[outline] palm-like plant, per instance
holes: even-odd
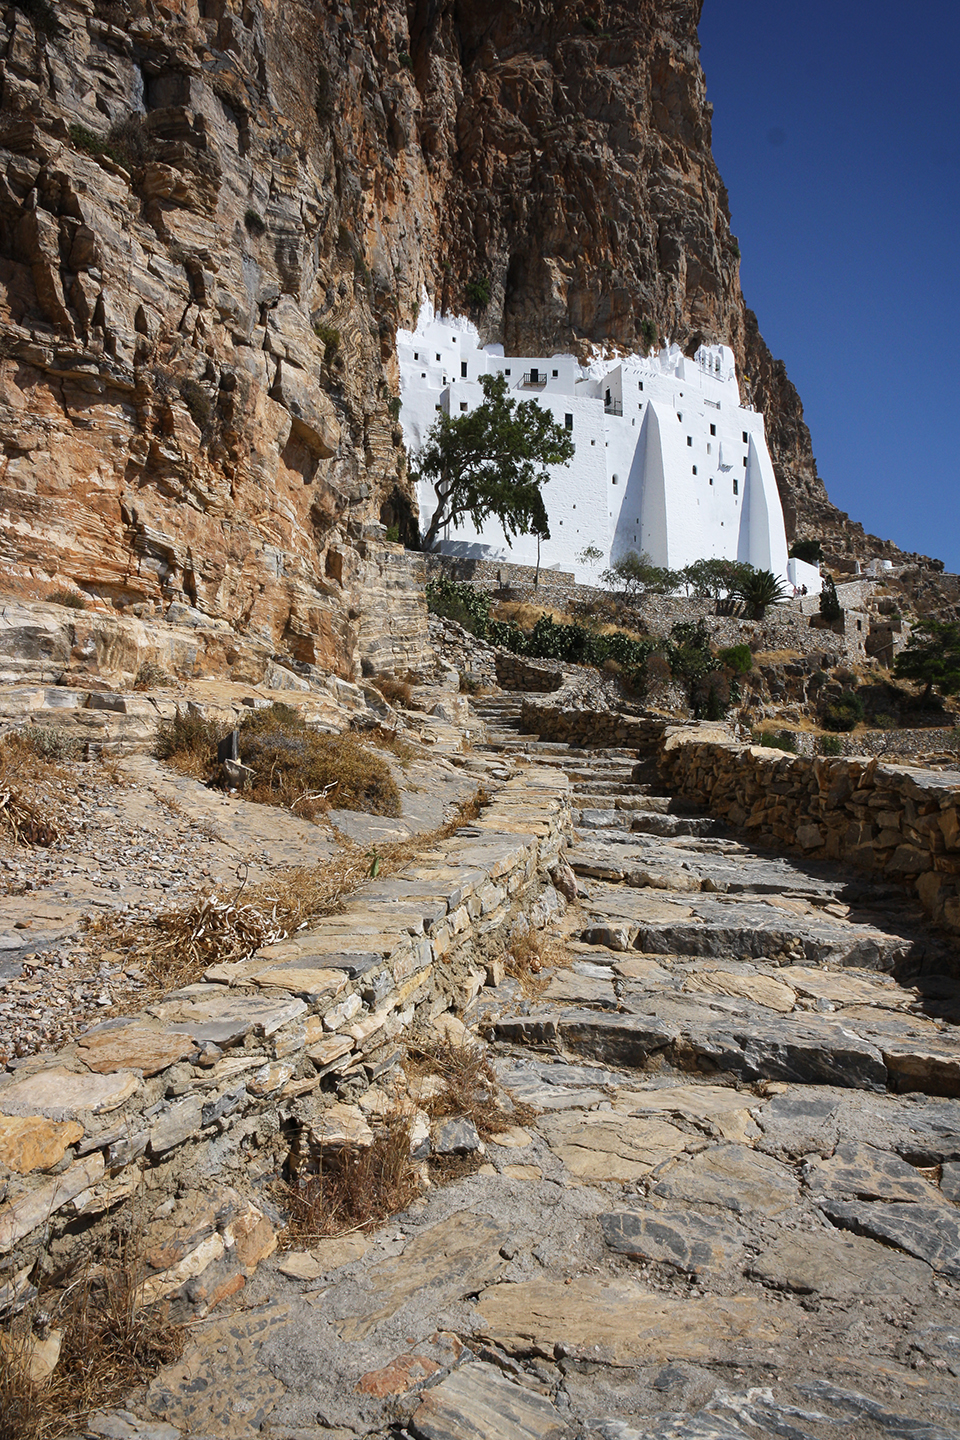
[[[736,593],[741,600],[750,607],[754,619],[762,619],[768,605],[781,603],[787,599],[787,593],[781,581],[774,573],[767,570],[753,570],[738,581]]]

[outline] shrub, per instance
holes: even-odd
[[[645,688],[652,690],[664,687],[672,681],[672,672],[666,656],[659,652],[655,651],[649,654],[643,667],[642,672]]]
[[[601,27],[595,18],[588,14],[581,15],[581,23],[586,31],[593,36],[599,36],[601,33]]]
[[[179,393],[193,421],[201,431],[205,430],[210,421],[213,409],[212,401],[200,383],[192,377],[186,377],[179,383]]]
[[[81,593],[64,588],[57,588],[47,594],[46,598],[48,602],[60,605],[75,610],[87,610],[87,599]]]
[[[753,658],[751,650],[747,644],[740,644],[720,649],[717,657],[719,661],[737,674],[746,674],[750,672],[753,666]]]
[[[855,691],[847,690],[825,708],[823,722],[827,729],[839,732],[851,732],[864,717],[864,703]]]
[[[413,71],[414,67],[411,55],[406,51],[400,51],[398,54],[398,61],[401,66],[409,71]]]
[[[476,277],[466,285],[466,297],[473,308],[481,310],[488,306],[491,296],[491,286],[488,277]]]
[[[254,235],[259,236],[263,235],[267,228],[265,221],[259,213],[251,207],[246,209],[244,216],[244,225],[248,232]]]
[[[430,612],[455,621],[481,639],[486,638],[490,622],[490,598],[466,582],[459,582],[442,576],[427,583],[426,588],[427,605]]]
[[[340,331],[336,328],[319,322],[314,325],[314,332],[324,345],[323,363],[329,367],[340,349],[342,337]]]
[[[251,793],[252,800],[294,808],[299,815],[310,815],[319,801],[344,809],[394,816],[400,813],[400,794],[386,761],[369,750],[355,735],[325,735],[311,728],[291,706],[276,704],[247,715],[240,728],[240,753],[242,762],[256,772]]]
[[[843,743],[837,734],[831,735],[822,735],[818,737],[817,746],[819,754],[823,756],[840,756],[843,752]]]
[[[888,712],[879,712],[874,717],[873,722],[876,728],[883,730],[892,730],[898,728],[898,721],[896,717]]]
[[[64,29],[57,17],[55,9],[49,0],[17,0],[16,6],[30,21],[34,29],[38,34],[51,39],[56,38],[64,33]]]
[[[402,407],[402,401],[400,397],[391,397],[388,402],[387,409],[395,423],[399,421]]]
[[[413,697],[411,685],[407,681],[397,679],[387,672],[373,680],[373,685],[389,704],[400,704],[406,707],[410,706]]]
[[[3,744],[7,747],[13,746],[41,761],[54,762],[80,759],[84,746],[79,739],[51,726],[35,725],[5,736]]]
[[[732,690],[729,680],[722,670],[714,669],[697,678],[690,687],[690,702],[696,719],[704,718],[708,720],[718,721],[722,719],[728,710],[732,697]]]
[[[820,539],[804,539],[795,541],[789,552],[789,556],[810,564],[819,564],[824,558]]]
[[[315,90],[315,111],[318,121],[323,125],[330,123],[334,116],[334,97],[332,80],[329,71],[325,65],[321,64],[318,69],[317,80]]]
[[[385,539],[389,543],[399,543],[400,537],[399,525],[395,523],[387,527]]]
[[[155,755],[183,773],[198,777],[207,778],[215,768],[217,746],[233,727],[229,722],[209,720],[194,712],[180,710],[178,705],[173,718],[159,722],[155,745]]]
[[[143,691],[172,683],[173,677],[160,665],[152,661],[147,661],[140,665],[136,674],[133,688],[137,691]]]
[[[649,351],[658,345],[659,337],[658,331],[654,322],[650,318],[645,318],[640,321],[639,327],[639,335],[644,348],[644,353],[649,353]]]
[[[384,1219],[407,1207],[419,1192],[419,1176],[411,1155],[411,1129],[409,1117],[397,1112],[384,1118],[371,1144],[324,1150],[322,1168],[314,1175],[303,1175],[282,1190],[281,1198],[290,1214],[290,1236],[299,1245],[312,1245],[324,1237],[348,1233]]]
[[[797,752],[796,740],[793,733],[785,730],[774,733],[769,731],[755,732],[753,739],[755,744],[765,748],[771,748],[793,753]]]
[[[96,157],[102,154],[128,170],[132,170],[157,154],[156,143],[144,128],[139,116],[131,115],[113,125],[105,137],[80,124],[72,124],[69,128],[69,138],[74,147]]]

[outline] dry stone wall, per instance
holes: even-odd
[[[465,1014],[488,977],[477,957],[482,941],[522,908],[545,919],[561,902],[547,881],[570,823],[566,778],[553,772],[530,769],[505,785],[475,823],[462,829],[394,877],[367,884],[338,914],[239,963],[212,966],[203,980],[150,1005],[138,1015],[103,1022],[60,1051],[17,1062],[0,1078],[0,1277],[26,1278],[40,1250],[65,1245],[139,1185],[172,1185],[188,1171],[194,1181],[215,1175],[242,1186],[260,1148],[286,1126],[307,1148],[342,1142],[363,1122],[361,1113],[323,1089],[357,1077],[364,1086],[394,1065],[406,1031],[448,1010]],[[151,1296],[173,1296],[196,1275],[202,1256],[186,1274],[164,1259],[144,1278]],[[233,1282],[260,1257],[220,1231],[216,1243],[235,1252]],[[261,1212],[240,1206],[245,1234],[258,1226]]]
[[[871,757],[812,758],[726,741],[706,741],[668,730],[660,755],[661,774],[675,794],[754,834],[803,851],[805,855],[852,865],[912,889],[933,920],[960,933],[960,779],[954,774],[888,764]]]

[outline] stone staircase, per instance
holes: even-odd
[[[469,1019],[482,1034],[514,1123],[488,1135],[450,1185],[436,1186],[385,1226],[263,1262],[235,1313],[194,1331],[184,1360],[165,1368],[134,1407],[89,1433],[138,1440],[208,1435],[399,1440],[828,1440],[956,1440],[960,1258],[960,1006],[951,948],[923,925],[898,888],[753,846],[708,816],[690,814],[658,790],[654,759],[621,749],[568,748],[522,732],[519,695],[478,699],[488,731],[483,753],[509,759],[516,795],[532,796],[517,822],[538,825],[534,772],[566,775],[574,801],[574,832],[556,883],[581,892],[554,924],[554,962],[540,975],[504,978],[493,958]],[[533,909],[557,915],[557,895],[542,894]],[[360,1106],[388,1103],[374,1088]]]

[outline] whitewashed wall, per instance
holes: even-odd
[[[763,415],[741,407],[733,353],[727,346],[704,346],[692,360],[674,345],[653,356],[602,357],[582,368],[572,356],[504,357],[501,346],[480,347],[477,329],[463,317],[438,317],[425,300],[415,330],[398,332],[402,430],[411,453],[419,449],[438,412],[455,416],[473,409],[482,399],[479,376],[504,372],[515,399],[535,399],[563,426],[570,415],[576,454],[567,467],[554,467],[543,493],[552,534],[540,547],[541,566],[575,571],[579,580],[595,580],[601,570],[631,550],[645,551],[655,563],[678,569],[700,558],[738,558],[787,578],[787,550],[781,505],[765,440]],[[476,532],[469,522],[445,530],[440,548],[447,553],[526,564],[537,563],[537,538],[520,535],[510,547],[495,520]],[[437,504],[432,487],[421,483],[419,500],[424,529]],[[590,545],[600,550],[603,560],[584,566],[576,557]],[[532,388],[523,381],[534,370],[546,384]]]

